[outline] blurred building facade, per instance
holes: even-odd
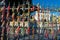
[[[20,6],[21,5],[24,3],[26,5],[28,1],[31,5],[32,4],[32,0],[6,0],[5,2],[7,7],[9,4],[10,3],[11,8],[15,2],[15,7],[17,7],[20,2]]]

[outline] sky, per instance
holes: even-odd
[[[35,5],[37,5],[39,2],[41,6],[46,7],[51,7],[49,8],[54,7],[58,7],[56,8],[60,7],[60,0],[32,0],[32,3]]]
[[[60,0],[32,0],[33,5],[37,5],[39,3],[41,7],[48,8],[46,7],[53,8],[59,8],[60,6]],[[52,15],[53,13],[57,16],[60,16],[60,12],[51,12]]]

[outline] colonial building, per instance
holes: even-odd
[[[40,16],[39,17],[41,18],[39,18],[41,22],[43,19],[47,21],[50,21],[50,11],[46,11],[48,10],[44,11],[44,13],[40,12],[42,11],[41,9],[39,14]],[[38,12],[36,10],[35,18],[38,22]]]

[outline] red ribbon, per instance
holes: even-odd
[[[10,9],[10,4],[8,7],[8,12]]]
[[[28,27],[28,33],[30,33],[30,27]]]

